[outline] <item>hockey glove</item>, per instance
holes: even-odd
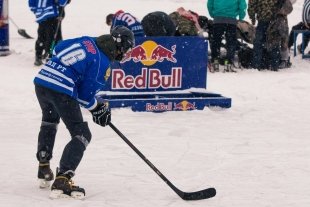
[[[90,111],[92,115],[93,119],[94,122],[99,125],[104,127],[110,123],[111,121],[111,112],[109,108],[107,103],[101,103],[94,109]]]

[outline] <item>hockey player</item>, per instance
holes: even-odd
[[[73,185],[71,180],[83,156],[84,151],[91,140],[91,134],[87,122],[83,121],[80,105],[89,110],[95,123],[104,126],[108,125],[111,119],[111,114],[107,104],[95,96],[97,92],[102,89],[110,74],[110,61],[119,61],[123,59],[124,54],[134,47],[135,44],[133,32],[127,28],[122,26],[114,27],[110,35],[103,35],[96,38],[85,36],[73,39],[65,40],[57,44],[53,52],[53,56],[41,69],[34,79],[35,89],[36,95],[42,111],[42,121],[38,137],[37,160],[39,161],[38,176],[41,182],[40,188],[49,187],[49,182],[53,180],[54,176],[50,167],[57,128],[61,118],[71,135],[71,139],[64,149],[59,165],[56,171],[56,178],[51,187],[52,191],[50,197],[55,198],[70,196],[81,199],[86,194],[83,188]]]
[[[42,1],[40,0],[28,0],[28,4],[31,10],[36,16],[36,21],[39,25],[37,30],[38,36],[35,45],[35,60],[34,65],[39,66],[43,64],[42,60],[50,55],[50,50],[53,39],[57,29],[57,24],[59,28],[57,32],[56,42],[62,40],[61,25],[62,18],[64,17],[64,8],[71,0],[57,0],[59,1],[51,0]]]
[[[131,30],[134,34],[135,37],[140,36],[144,37],[144,33],[143,28],[141,24],[134,16],[127,12],[122,11],[124,10],[119,10],[114,14],[110,14],[106,16],[106,24],[110,26],[111,26],[111,31],[117,26],[124,26]]]

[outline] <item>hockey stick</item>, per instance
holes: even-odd
[[[62,16],[64,12],[64,7],[59,14],[59,17],[56,28],[53,38],[53,40],[50,47],[49,55],[51,56],[55,46],[58,33],[58,31],[59,31],[62,20]]]
[[[184,192],[180,190],[171,183],[155,166],[138,150],[122,133],[111,123],[109,123],[109,126],[126,142],[148,165],[170,188],[184,200],[198,200],[207,199],[215,196],[216,192],[215,188],[209,188],[202,190],[194,192]]]
[[[26,29],[20,29],[16,23],[15,23],[11,17],[9,17],[9,19],[17,29],[18,30],[18,34],[22,35],[21,36],[26,38],[27,39],[32,39],[34,38],[27,34],[28,33],[24,30]]]

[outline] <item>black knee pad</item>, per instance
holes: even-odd
[[[92,136],[92,135],[89,129],[87,122],[83,122],[75,126],[72,133],[72,138],[76,138],[77,139],[83,143],[85,147],[85,149],[91,140]]]
[[[52,129],[57,130],[58,128],[58,126],[59,122],[54,123],[45,121],[42,121],[41,123],[41,127],[46,128],[48,128],[52,130]]]

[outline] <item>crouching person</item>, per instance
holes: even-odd
[[[42,113],[42,121],[38,137],[37,160],[39,161],[38,176],[41,188],[49,187],[49,182],[54,179],[53,172],[50,167],[50,161],[53,155],[53,151],[57,127],[61,118],[70,133],[71,139],[65,147],[60,160],[59,167],[56,171],[56,177],[51,187],[51,198],[67,197],[82,198],[85,196],[85,190],[78,186],[73,185],[72,179],[87,147],[91,140],[91,134],[87,122],[83,121],[80,105],[89,110],[93,117],[93,121],[97,124],[104,126],[109,125],[111,118],[110,110],[107,104],[95,97],[96,93],[102,89],[110,73],[110,61],[121,61],[124,54],[135,45],[133,32],[125,27],[120,26],[113,29],[111,34],[94,37],[85,36],[73,39],[63,41],[57,44],[53,52],[53,56],[42,68],[36,76],[34,80],[36,94]]]

